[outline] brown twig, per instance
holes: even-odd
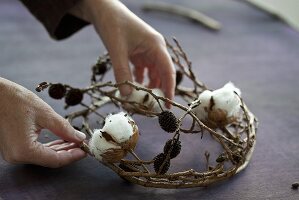
[[[198,80],[193,70],[192,65],[183,49],[177,40],[173,38],[175,46],[167,42],[167,46],[172,54],[174,63],[179,70],[193,83],[193,88],[188,88],[183,86],[177,85],[176,90],[176,95],[183,98],[186,102],[186,105],[156,94],[150,89],[129,81],[119,83],[105,82],[97,82],[97,79],[93,77],[91,85],[85,88],[80,89],[83,93],[90,96],[91,100],[89,104],[81,102],[83,109],[66,115],[70,123],[77,118],[82,118],[82,126],[92,138],[92,131],[89,125],[89,119],[92,114],[105,118],[104,114],[100,113],[99,109],[111,103],[118,109],[122,107],[132,114],[137,113],[146,117],[156,117],[161,113],[152,111],[141,102],[137,102],[116,96],[119,87],[123,85],[129,86],[138,91],[143,91],[152,97],[156,103],[160,106],[161,112],[163,111],[163,103],[171,104],[174,108],[180,111],[180,117],[177,118],[178,125],[171,141],[178,141],[181,134],[201,134],[201,138],[206,133],[210,134],[214,140],[222,146],[226,159],[221,160],[216,166],[210,169],[210,154],[205,153],[206,161],[206,171],[200,172],[190,169],[179,172],[161,174],[161,171],[164,166],[171,158],[171,153],[174,149],[174,142],[171,142],[171,146],[167,152],[164,152],[166,156],[158,171],[153,171],[153,165],[156,160],[143,160],[137,153],[132,150],[129,151],[133,158],[128,160],[124,158],[118,163],[123,164],[124,168],[120,167],[115,163],[101,162],[120,176],[133,183],[148,187],[171,188],[185,188],[206,186],[229,178],[244,169],[248,164],[251,158],[256,142],[256,135],[257,119],[249,110],[240,96],[242,114],[238,120],[226,126],[218,126],[221,128],[212,128],[203,123],[193,112],[193,108],[199,105],[200,101],[196,99],[200,93],[208,88]],[[81,143],[81,148],[91,156],[93,156],[89,148],[88,143]],[[192,122],[191,126],[187,128],[183,128],[187,115],[191,118]],[[44,85],[52,85],[46,82],[38,86],[39,91],[43,90]],[[70,86],[66,86],[67,91],[73,88]],[[228,167],[224,167],[225,162],[229,163]],[[105,73],[100,76],[101,81],[105,74]],[[92,76],[96,77],[95,71]]]
[[[213,19],[196,10],[177,5],[158,2],[160,3],[153,3],[153,2],[145,5],[141,8],[145,11],[157,11],[164,12],[184,17],[198,23],[203,25],[203,26],[215,31],[219,31],[221,27],[220,23]]]

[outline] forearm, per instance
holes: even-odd
[[[133,64],[136,70],[135,72],[136,80],[143,80],[144,67],[148,68],[148,76],[151,80],[149,86],[162,88],[168,98],[172,99],[174,94],[175,76],[175,72],[169,55],[167,51],[165,41],[162,35],[134,14],[124,5],[118,0],[82,0],[71,12],[75,15],[88,21],[93,25],[100,36],[109,53],[113,65],[115,78],[117,82],[122,82],[127,80],[132,81],[133,79],[131,70],[129,65],[129,61]],[[130,88],[120,87],[121,94],[126,95],[130,94]]]
[[[117,2],[118,4],[121,3],[117,0],[81,0],[77,2],[75,6],[70,9],[69,12],[70,13],[75,16],[86,21],[91,22],[95,22],[95,20],[101,19],[103,15],[104,17],[105,15],[105,11],[107,11],[109,12],[111,5],[115,5]]]
[[[45,27],[51,36],[56,39],[62,39],[67,37],[74,33],[89,23],[72,15],[68,13],[74,6],[78,4],[81,0],[20,0],[29,10]]]
[[[123,49],[122,53],[126,53],[127,46],[122,47],[122,42],[123,38],[128,39],[127,44],[131,44],[128,46],[133,46],[142,42],[144,36],[145,35],[160,35],[159,33],[128,9],[121,1],[117,0],[82,0],[72,9],[71,9],[70,13],[91,23],[100,36],[110,55],[116,53],[113,51],[117,49],[110,45],[118,45],[118,49]],[[135,49],[129,49],[130,52],[128,52],[129,54]],[[140,37],[142,33],[144,35],[141,37]]]
[[[109,7],[119,7],[119,5],[123,5],[117,0],[20,0],[28,9],[44,26],[48,32],[51,37],[55,39],[63,39],[71,35],[86,25],[90,23],[97,24],[104,20],[109,20],[110,16],[105,19],[106,14],[105,13],[110,10]],[[121,12],[125,11],[123,7]],[[110,14],[116,14],[115,12]]]

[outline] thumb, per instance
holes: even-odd
[[[86,138],[85,134],[77,130],[75,130],[69,122],[61,116],[51,109],[51,111],[46,114],[41,115],[43,116],[38,117],[38,125],[44,128],[48,129],[56,135],[63,139],[64,140],[77,143],[81,142]]]
[[[132,81],[132,75],[131,70],[129,66],[129,62],[128,57],[126,53],[118,53],[117,55],[111,54],[111,60],[113,65],[114,71],[114,75],[117,83],[120,83],[126,81]],[[126,96],[132,93],[132,89],[130,86],[126,85],[121,85],[119,88],[120,92],[122,96]]]

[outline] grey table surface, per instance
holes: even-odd
[[[123,2],[134,12],[168,38],[175,36],[181,43],[192,61],[198,77],[211,88],[217,88],[232,80],[243,92],[243,96],[249,107],[259,119],[260,124],[258,130],[257,145],[251,162],[245,171],[230,179],[206,188],[175,190],[146,188],[136,185],[127,184],[109,169],[101,165],[92,158],[87,158],[67,167],[56,169],[50,169],[28,165],[11,165],[0,159],[0,199],[142,199],[289,199],[299,199],[299,191],[291,190],[291,184],[299,179],[299,155],[298,151],[299,131],[299,66],[298,62],[299,52],[299,34],[283,23],[239,1],[228,0],[174,1],[167,1],[194,8],[205,13],[221,22],[224,28],[219,32],[215,33],[181,18],[159,13],[143,13],[139,8],[145,1],[127,0]],[[99,54],[105,53],[105,49],[92,27],[88,27],[66,40],[58,42],[50,39],[44,29],[17,0],[0,0],[0,76],[16,82],[34,91],[36,84],[42,81],[62,82],[77,86],[85,86],[89,83],[90,68]],[[137,117],[136,121],[142,131],[143,148],[139,148],[145,156],[150,155],[157,148],[163,148],[161,132],[155,122]],[[61,102],[50,99],[46,93],[37,94],[62,115],[66,114]],[[197,148],[204,150],[189,141],[188,150],[190,164]],[[42,136],[41,140],[50,140],[55,138],[46,130],[42,135],[48,135],[49,139]]]

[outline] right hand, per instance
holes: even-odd
[[[145,69],[147,69],[149,80],[149,88],[161,88],[167,98],[171,99],[174,97],[175,85],[175,79],[176,73],[170,56],[167,50],[165,41],[162,35],[138,17],[127,8],[118,0],[83,0],[69,12],[92,23],[102,39],[109,53],[114,69],[115,78],[118,83],[126,81],[133,81],[132,74],[129,65],[130,61],[134,66],[135,81],[142,83]],[[120,87],[120,91],[123,96],[129,95],[131,92],[131,88],[127,86]],[[165,105],[170,109],[170,103]]]

